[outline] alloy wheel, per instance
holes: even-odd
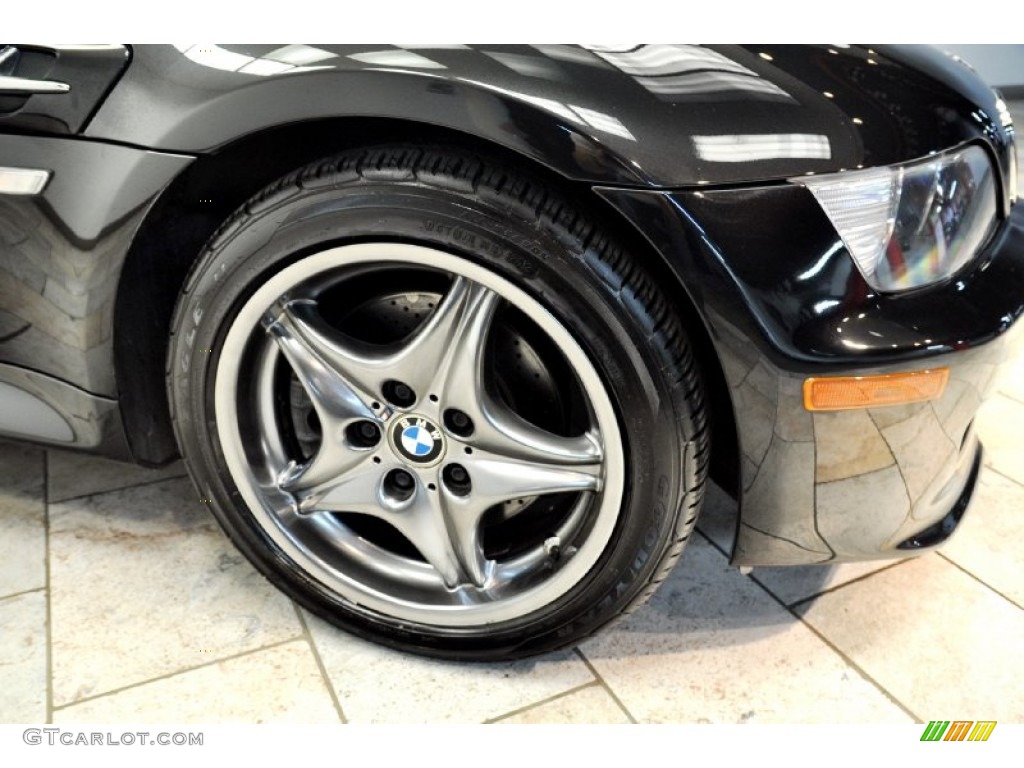
[[[587,577],[608,545],[622,507],[624,453],[615,411],[596,367],[563,324],[528,293],[476,263],[441,250],[402,243],[364,243],[328,249],[299,259],[268,279],[243,304],[225,335],[217,364],[214,406],[220,443],[229,472],[267,538],[306,574],[354,606],[425,626],[470,627],[512,620],[557,602]],[[552,392],[553,406],[538,411],[529,380]],[[400,311],[407,321],[388,329],[388,319]],[[525,356],[533,376],[514,374]]]

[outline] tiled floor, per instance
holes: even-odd
[[[481,665],[441,663],[389,652],[348,636],[298,609],[268,585],[232,548],[177,467],[154,472],[59,452],[0,443],[0,691],[0,722],[566,722],[905,722],[955,716],[1024,721],[1024,549],[1024,485],[1019,436],[1024,427],[1023,358],[978,419],[989,453],[979,499],[958,535],[944,552],[912,560],[821,568],[756,569],[749,577],[728,566],[723,550],[730,499],[712,486],[701,528],[680,566],[649,603],[624,622],[575,649],[520,663]]]
[[[988,452],[979,498],[954,541],[941,553],[907,561],[819,568],[761,569],[746,577],[726,564],[723,523],[732,502],[712,487],[700,529],[679,567],[648,604],[627,620],[575,649],[516,664],[464,665],[429,661],[386,651],[341,633],[308,615],[270,587],[233,549],[197,498],[179,465],[158,473],[60,452],[0,442],[0,722],[484,722],[865,722],[896,723],[958,717],[1024,722],[1024,547],[1024,358],[979,416],[978,427]]]

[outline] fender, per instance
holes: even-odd
[[[647,45],[630,48],[588,48],[558,45],[518,46],[222,46],[136,46],[132,64],[85,131],[85,135],[176,153],[203,154],[253,133],[294,122],[341,117],[389,118],[444,127],[489,141],[539,161],[569,179],[610,186],[677,187],[746,183],[905,161],[969,140],[982,139],[1003,159],[1011,136],[998,118],[996,96],[975,78],[957,76],[964,66],[936,51],[837,47]],[[929,74],[901,63],[902,58],[919,66],[930,60]],[[898,105],[888,94],[901,93]]]

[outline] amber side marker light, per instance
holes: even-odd
[[[871,376],[812,378],[805,380],[803,390],[805,408],[809,411],[825,411],[857,409],[920,402],[939,398],[945,390],[949,376],[948,368]]]

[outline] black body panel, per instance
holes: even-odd
[[[88,128],[86,135],[174,152],[207,153],[244,135],[286,123],[336,117],[390,118],[443,127],[487,140],[537,160],[569,178],[601,184],[669,187],[745,183],[905,161],[984,135],[1000,155],[1009,137],[995,117],[995,97],[965,67],[932,50],[876,52],[872,49],[822,46],[640,46],[630,50],[591,50],[570,46],[249,46],[194,46],[182,52],[171,46],[137,46],[132,67]],[[899,57],[927,62],[947,78],[944,83],[899,63]]]
[[[23,394],[6,393],[33,408],[55,426],[26,434],[16,415],[0,411],[0,420],[9,434],[94,450],[123,459],[131,457],[122,429],[114,364],[115,306],[122,266],[147,210],[168,182],[191,162],[188,157],[156,153],[97,142],[21,135],[0,138],[0,164],[49,170],[54,174],[45,190],[38,196],[0,196],[0,381]]]
[[[7,55],[0,67],[0,74],[14,77],[63,83],[71,87],[66,93],[33,95],[27,96],[0,93],[0,131],[75,135],[80,132],[108,92],[129,64],[130,51],[122,45],[56,45],[52,46],[16,45],[7,47]]]
[[[1024,311],[1024,212],[1017,210],[977,260],[942,284],[899,295],[880,294],[868,285],[822,210],[805,187],[791,186],[674,194],[669,202],[689,225],[688,245],[702,252],[707,263],[718,262],[733,282],[729,289],[736,300],[714,309],[747,334],[777,366],[810,375],[892,363],[905,363],[986,343],[1007,329]]]
[[[725,405],[736,425],[736,491],[743,508],[734,560],[746,564],[781,564],[891,556],[908,542],[937,543],[949,510],[964,510],[980,455],[971,421],[1002,360],[1016,347],[1024,304],[1024,210],[1010,204],[1013,129],[1001,121],[994,94],[962,64],[925,47],[753,46],[650,46],[613,50],[560,46],[140,46],[133,48],[130,66],[109,52],[84,54],[70,73],[71,52],[39,76],[72,80],[74,98],[35,96],[0,120],[0,165],[54,172],[41,196],[0,196],[0,386],[26,393],[69,425],[71,439],[6,432],[157,464],[174,458],[176,447],[165,400],[163,367],[170,314],[191,264],[205,240],[238,204],[294,167],[345,148],[425,138],[491,149],[503,162],[524,165],[610,218],[675,285],[669,286],[724,383],[710,398]],[[881,296],[867,285],[811,193],[786,179],[912,160],[968,142],[982,143],[1003,172],[1002,225],[980,256],[950,281],[903,295]],[[889,372],[934,365],[950,366],[950,387],[936,403],[853,413],[809,413],[802,408],[801,383],[808,374]],[[837,446],[852,436],[877,449],[875,462],[844,467]],[[922,441],[933,452],[923,457],[910,449]]]
[[[108,397],[117,395],[111,349],[114,335],[113,312],[121,266],[147,209],[166,184],[191,162],[187,157],[162,154],[101,143],[27,136],[6,136],[0,142],[0,165],[45,168],[54,173],[46,189],[38,196],[0,196],[0,361],[37,370],[94,394]]]
[[[732,559],[740,565],[779,565],[899,556],[908,547],[937,546],[946,537],[935,535],[934,528],[956,508],[961,516],[977,475],[979,448],[973,429],[974,414],[991,390],[1001,366],[1024,348],[1024,207],[1017,205],[983,253],[966,269],[946,282],[901,296],[872,293],[808,192],[798,186],[780,186],[763,189],[680,193],[602,190],[603,195],[643,229],[689,292],[705,324],[726,379],[738,437],[740,522]],[[951,379],[944,395],[936,401],[884,408],[814,413],[804,410],[802,386],[807,376],[884,374],[933,367],[949,367]]]

